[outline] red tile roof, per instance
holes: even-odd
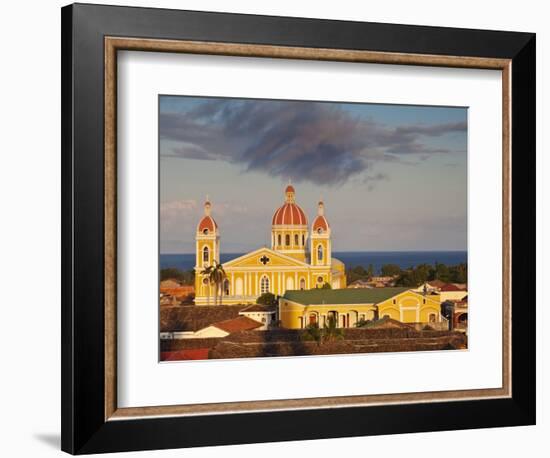
[[[231,333],[256,329],[263,326],[263,323],[261,323],[245,316],[240,316],[237,318],[223,321],[216,323],[214,323],[211,325],[226,332]]]
[[[161,361],[168,361],[191,360],[201,360],[208,359],[209,349],[207,348],[201,348],[197,349],[187,349],[175,351],[169,351],[161,352]]]
[[[439,288],[445,285],[446,285],[446,283],[440,280],[436,279],[437,280],[428,281],[427,283],[431,286]]]
[[[440,289],[442,292],[459,291],[463,291],[465,290],[451,283],[448,283],[441,287]]]

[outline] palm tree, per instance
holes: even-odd
[[[343,339],[344,337],[343,329],[337,327],[337,322],[335,316],[329,316],[324,324],[323,329],[323,340],[326,342],[331,342],[331,341]]]
[[[215,260],[213,260],[212,264],[204,269],[201,273],[203,275],[208,279],[210,285],[214,285],[214,305],[217,305],[217,301],[218,295],[220,298],[220,306],[222,302],[222,288],[226,275],[222,265]]]
[[[305,340],[312,340],[316,342],[318,347],[327,342],[331,342],[335,340],[339,340],[344,338],[343,329],[338,328],[336,319],[330,315],[321,329],[317,323],[309,324],[305,329],[301,337]]]
[[[303,334],[302,335],[302,339],[305,340],[311,340],[316,342],[318,346],[321,346],[323,337],[322,332],[322,331],[317,323],[310,323],[305,329]]]

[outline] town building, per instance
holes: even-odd
[[[281,297],[287,290],[305,290],[319,288],[328,285],[334,289],[346,287],[345,266],[342,262],[332,256],[332,231],[325,214],[324,202],[319,200],[317,214],[310,227],[306,214],[296,202],[296,194],[293,185],[288,185],[285,190],[285,202],[274,213],[271,224],[271,248],[263,247],[222,264],[226,275],[222,288],[222,303],[226,305],[231,304],[254,304],[260,295],[268,292]],[[220,262],[220,238],[221,230],[212,215],[212,204],[207,200],[204,205],[204,215],[198,224],[196,234],[195,305],[214,305],[214,287],[202,272],[215,261]]]
[[[403,287],[389,287],[387,288],[366,288],[331,290],[288,291],[279,299],[279,319],[282,327],[289,329],[300,329],[312,324],[325,325],[330,318],[334,319],[338,327],[343,328],[355,327],[358,322],[379,319],[386,317],[404,323],[441,323],[447,320],[441,315],[441,302],[438,294],[425,294]]]
[[[258,322],[263,323],[261,327],[257,328],[257,330],[267,330],[276,325],[276,306],[271,306],[258,304],[254,304],[248,306],[239,312],[239,315],[247,317]]]

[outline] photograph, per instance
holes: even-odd
[[[342,354],[462,350],[468,349],[468,175],[468,107],[408,105],[312,100],[281,100],[161,94],[158,98],[159,210],[159,360],[164,362],[216,359],[311,356]]]

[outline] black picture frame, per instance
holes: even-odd
[[[74,454],[297,440],[524,425],[535,425],[535,307],[525,314],[525,307],[535,304],[535,34],[526,33],[278,17],[79,4],[62,7],[62,403],[62,450]],[[105,421],[104,226],[104,36],[206,41],[421,54],[512,59],[512,113],[512,301],[512,397],[504,399],[490,399],[230,414],[164,417]]]

